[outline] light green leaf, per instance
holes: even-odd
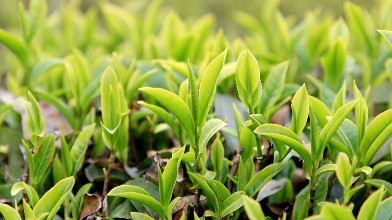
[[[392,31],[386,30],[378,30],[378,32],[382,34],[389,44],[392,46]]]
[[[260,74],[260,70],[259,65],[256,59],[252,53],[248,50],[241,52],[237,61],[237,67],[236,65],[235,75],[237,88],[239,95],[239,97],[244,104],[249,108],[247,109],[253,110],[257,105],[260,99],[261,93],[258,92],[259,88],[261,89]],[[259,98],[255,98],[255,103],[252,98],[254,94],[260,94]]]
[[[176,181],[178,173],[178,169],[184,152],[184,147],[178,150],[178,151],[174,153],[172,157],[167,164],[164,171],[163,172],[162,179],[165,180],[159,184],[163,184],[163,188],[162,186],[163,191],[161,203],[163,204],[164,208],[168,207],[168,206],[170,202]]]
[[[303,84],[303,85],[296,93],[293,98],[291,106],[292,111],[292,115],[291,130],[292,130],[298,135],[301,133],[305,126],[307,121],[309,110],[309,99],[308,94],[306,90],[305,84]]]
[[[384,142],[389,136],[392,132],[392,108],[375,117],[368,125],[365,132],[361,143],[360,148],[361,155],[363,159],[363,165],[369,165],[371,162],[371,160]]]
[[[297,152],[302,158],[305,162],[309,169],[311,168],[311,155],[309,151],[301,142],[297,135],[289,129],[280,125],[274,124],[263,124],[255,129],[254,133],[264,136],[272,138],[284,143]]]
[[[45,0],[31,0],[29,6],[29,17],[28,22],[29,20],[28,32],[26,36],[26,40],[27,44],[30,44],[38,31],[44,25],[42,25],[46,16],[47,10],[47,1]]]
[[[25,102],[24,104],[24,108],[27,114],[27,122],[28,128],[31,133],[31,140],[33,143],[35,147],[34,151],[38,150],[36,148],[39,144],[39,139],[43,137],[45,132],[45,127],[44,120],[42,114],[41,109],[37,101],[34,97],[29,91],[28,93],[28,97],[30,102]]]
[[[41,75],[50,69],[64,64],[64,63],[63,59],[56,58],[52,58],[44,61],[35,65],[32,70],[30,74],[28,74],[28,82],[30,85],[38,79],[40,75]]]
[[[211,162],[216,173],[220,173],[222,170],[223,163],[224,157],[224,148],[221,141],[218,139],[216,139],[213,143],[211,147],[211,151],[210,155],[211,159]]]
[[[32,220],[38,220],[38,219],[35,215],[32,209],[24,199],[23,200],[23,205],[24,215],[25,219]]]
[[[190,110],[186,104],[180,97],[173,93],[163,89],[157,88],[144,87],[139,89],[139,90],[155,99],[163,106],[171,112],[172,112],[174,116],[178,119],[187,132],[190,138],[194,143],[194,134],[195,136],[194,123],[193,118]]]
[[[48,191],[45,193],[36,205],[33,210],[35,215],[38,216],[44,213],[48,212],[49,214],[46,219],[52,219],[58,211],[60,209],[61,205],[68,196],[71,191],[73,186],[74,186],[75,181],[74,177],[69,177],[60,181],[55,185]]]
[[[352,183],[352,167],[349,159],[347,155],[343,153],[339,153],[336,164],[337,165],[336,174],[339,181],[342,186],[346,189],[350,188],[350,187]]]
[[[343,219],[348,220],[355,220],[355,218],[353,215],[351,210],[347,207],[341,206],[337,204],[327,203],[329,204],[325,204],[322,208],[321,213],[320,213],[323,219],[334,220],[339,220]]]
[[[174,134],[178,135],[178,127],[176,122],[168,112],[162,108],[158,106],[144,102],[145,101],[138,101],[137,103],[149,109],[157,115],[165,122],[168,124],[173,131]]]
[[[246,185],[243,191],[249,196],[252,197],[257,194],[259,190],[270,180],[283,169],[287,162],[278,162],[280,163],[276,163],[269,165],[260,171],[255,175],[252,178]]]
[[[28,65],[29,61],[28,52],[24,43],[18,38],[14,35],[2,29],[0,29],[0,43],[2,43],[3,44],[13,52],[24,66],[26,68],[29,64]]]
[[[147,206],[157,212],[161,218],[164,218],[164,209],[161,204],[157,201],[146,191],[142,188],[136,186],[126,185],[122,185],[112,189],[108,194],[108,196],[116,196],[125,198],[139,202]]]
[[[220,73],[226,59],[227,49],[224,51],[209,63],[202,77],[200,82],[199,93],[199,107],[198,112],[197,125],[201,127],[204,125],[206,118],[212,105],[216,90],[217,80],[219,73]]]
[[[332,112],[336,112],[341,106],[343,106],[346,101],[346,83],[343,83],[342,87],[340,89],[336,95],[334,100],[332,104]]]
[[[345,119],[355,106],[357,102],[357,100],[356,100],[349,102],[344,105],[338,109],[331,119],[329,120],[323,128],[320,133],[320,140],[319,147],[317,152],[315,152],[315,157],[318,161],[322,154],[322,152],[325,148],[332,137],[338,129]]]
[[[191,107],[193,118],[193,119],[197,121],[198,114],[199,108],[199,92],[197,88],[197,82],[195,77],[195,73],[194,73],[191,65],[188,59],[188,77],[190,86],[191,102]]]
[[[359,211],[357,219],[360,220],[374,219],[376,216],[379,206],[380,203],[384,195],[384,187],[382,187],[379,189],[367,198],[365,202],[362,205]]]
[[[10,206],[5,204],[0,203],[0,212],[6,220],[22,220],[17,210],[16,210]]]
[[[310,104],[309,118],[310,116],[310,131],[311,145],[312,159],[315,160],[315,156],[314,152],[320,151],[319,150],[320,146],[319,145],[320,141],[319,140],[319,134],[318,125],[316,117],[316,114],[313,105],[314,105],[312,101]]]
[[[361,143],[362,140],[365,132],[368,118],[368,107],[366,101],[363,97],[354,80],[353,85],[354,98],[359,100],[355,108],[355,113],[356,123],[358,135],[358,142],[356,143]],[[356,149],[357,152],[359,152],[359,149]]]
[[[243,194],[244,193],[240,191],[234,193],[229,197],[222,203],[221,217],[227,216],[229,214],[237,210],[243,206],[243,201],[241,197]]]
[[[78,172],[82,165],[88,145],[89,142],[93,134],[95,126],[95,123],[88,126],[87,126],[81,131],[70,150],[70,155],[72,159],[73,163],[73,168],[74,166],[73,173],[75,175],[77,171]]]
[[[346,55],[347,57],[346,46],[344,41],[342,38],[338,38],[338,40],[331,45],[327,54],[321,59],[324,71],[325,81],[326,83],[332,90],[337,91],[342,84],[344,76],[344,72],[346,64]]]
[[[276,104],[275,103],[279,100],[280,96],[284,89],[285,80],[289,62],[287,61],[277,65],[272,68],[264,84],[264,90],[259,103],[259,109],[261,113],[265,113],[267,109],[268,109]]]
[[[11,195],[14,196],[21,191],[24,190],[29,200],[30,205],[33,207],[36,205],[39,200],[39,198],[38,194],[34,188],[24,182],[18,182],[14,184],[11,189]]]
[[[155,219],[146,214],[137,212],[132,212],[130,213],[132,218],[132,219],[137,220],[153,220]]]
[[[102,119],[103,123],[107,128],[112,129],[118,125],[120,121],[120,108],[119,110],[120,103],[119,88],[118,79],[116,74],[113,69],[109,66],[104,72],[101,79],[101,84],[100,89],[101,93]]]
[[[214,118],[212,119],[211,119],[206,122],[201,130],[198,144],[199,148],[199,153],[204,151],[207,144],[211,137],[221,129],[227,125],[226,123],[219,119]]]
[[[265,217],[263,212],[261,208],[259,203],[255,200],[245,195],[240,196],[242,197],[246,214],[249,219],[250,220],[265,220]]]
[[[218,199],[216,193],[212,190],[208,184],[199,173],[194,173],[188,172],[189,176],[197,182],[197,184],[196,186],[202,189],[202,193],[206,196],[210,204],[211,203],[213,205],[214,209],[215,212],[219,213],[220,207],[218,201]]]
[[[337,169],[337,165],[335,164],[325,164],[316,171],[315,176],[316,179],[321,175],[328,172],[335,172]]]
[[[54,155],[55,149],[55,143],[54,136],[51,134],[44,138],[38,149],[38,150],[33,156],[34,164],[36,165],[32,168],[33,170],[33,184],[38,184],[42,179],[50,165],[52,159]]]
[[[92,183],[88,183],[88,184],[83,185],[78,191],[73,199],[73,216],[79,216],[80,212],[82,208],[84,199],[84,195],[88,193],[91,188],[93,184]]]

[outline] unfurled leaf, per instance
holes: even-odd
[[[259,203],[255,200],[245,195],[243,195],[241,196],[243,200],[244,206],[247,216],[249,219],[250,220],[264,220],[265,218],[264,214],[261,208]]]
[[[310,200],[309,187],[307,186],[299,192],[299,193],[296,197],[293,209],[293,220],[299,220],[303,219],[307,216],[309,207]]]
[[[18,38],[14,35],[2,29],[0,29],[0,43],[2,43],[3,44],[13,52],[25,67],[27,67],[29,62],[28,52],[24,43]]]
[[[220,73],[226,59],[227,49],[224,51],[209,63],[200,81],[199,94],[198,116],[197,121],[198,126],[203,126],[206,120],[208,114],[212,105],[215,94],[217,84],[217,80],[219,73]]]
[[[23,199],[23,203],[24,215],[25,219],[34,220],[38,220],[37,215],[36,217],[32,209],[27,202]]]
[[[199,148],[199,152],[203,152],[208,142],[211,138],[214,135],[225,126],[227,125],[226,123],[219,119],[214,118],[212,119],[211,119],[206,122],[201,130],[198,144]]]
[[[22,220],[17,210],[16,210],[10,206],[5,204],[0,203],[0,212],[6,220]]]
[[[392,219],[392,214],[391,210],[392,208],[392,197],[390,197],[382,201],[379,205],[377,213],[375,217],[376,220]]]
[[[163,191],[161,201],[162,205],[163,204],[164,208],[168,207],[171,200],[172,195],[174,187],[175,186],[178,173],[178,169],[184,152],[184,148],[180,148],[177,152],[174,153],[172,157],[167,164],[164,171],[162,175],[162,180],[164,181],[159,183],[163,185],[162,189]]]
[[[48,212],[49,214],[46,219],[52,219],[58,211],[60,209],[61,205],[68,196],[71,191],[73,186],[74,186],[75,181],[74,177],[69,177],[60,181],[55,185],[48,191],[45,193],[36,205],[33,210],[35,215],[38,216],[44,213]]]
[[[50,69],[55,67],[60,66],[64,64],[64,61],[61,59],[55,58],[51,58],[53,59],[48,59],[34,66],[30,74],[28,74],[28,77],[30,78],[27,79],[29,84],[32,85],[32,83],[36,81],[41,75]]]
[[[141,188],[136,186],[126,185],[122,185],[112,189],[108,194],[108,196],[116,196],[125,198],[139,202],[147,206],[156,212],[163,218],[164,218],[164,210],[163,206],[148,193],[148,192]]]
[[[346,104],[339,108],[333,116],[326,124],[323,128],[320,133],[320,140],[319,147],[317,152],[315,152],[316,156],[316,160],[319,160],[323,151],[332,137],[338,129],[345,119],[355,106],[357,102],[357,99]]]
[[[226,216],[231,213],[237,210],[243,206],[243,201],[241,197],[243,194],[244,193],[240,191],[234,193],[229,197],[222,203],[222,208],[220,216],[222,217]]]
[[[55,149],[55,143],[54,136],[51,134],[44,138],[37,151],[33,156],[34,163],[34,167],[30,167],[30,169],[33,169],[33,179],[32,183],[34,184],[38,184],[42,179],[50,165],[52,159],[54,155]]]
[[[345,66],[346,66],[346,46],[344,41],[341,37],[337,41],[332,44],[327,54],[321,59],[322,61],[323,66],[324,70],[324,78],[326,82],[329,87],[336,91],[339,89],[343,82]]]
[[[216,173],[220,173],[222,170],[223,163],[224,157],[224,148],[221,141],[218,139],[216,139],[211,146],[211,154],[210,152],[211,162],[212,164]]]
[[[347,155],[343,153],[340,153],[338,156],[336,164],[337,164],[336,174],[339,181],[342,186],[346,189],[350,188],[350,187],[352,183],[352,167],[349,159]]]
[[[200,174],[188,172],[189,176],[197,182],[197,184],[196,186],[201,189],[202,189],[202,193],[206,196],[209,202],[210,203],[211,203],[214,208],[215,212],[219,212],[220,208],[217,196],[215,192],[211,189],[209,185],[203,178]]]
[[[194,141],[195,130],[194,129],[194,123],[191,111],[186,104],[180,97],[173,93],[166,90],[159,88],[155,88],[145,87],[138,90],[152,97],[160,103],[164,107],[170,111],[177,118],[188,133],[190,139]]]
[[[375,218],[379,207],[379,203],[380,203],[384,195],[384,188],[382,187],[379,189],[366,199],[366,200],[362,205],[359,211],[357,219],[360,220],[374,219]]]
[[[247,50],[240,53],[237,63],[235,74],[237,88],[240,100],[252,111],[257,105],[260,99],[262,93],[260,77],[260,69],[257,61],[253,54],[248,50]]]
[[[379,179],[369,179],[364,181],[365,183],[378,188],[384,187],[387,191],[387,194],[392,195],[392,183],[389,182],[385,180]]]
[[[328,172],[335,172],[337,169],[337,165],[335,164],[325,164],[316,171],[315,176],[316,179],[321,175]]]
[[[277,65],[272,68],[266,80],[265,80],[263,93],[261,97],[261,99],[259,103],[259,109],[261,113],[265,113],[266,110],[275,105],[275,103],[279,100],[280,96],[284,89],[284,85],[286,77],[286,73],[288,68],[288,61],[287,61]]]
[[[178,127],[176,122],[170,114],[162,108],[158,106],[147,103],[143,101],[138,101],[137,103],[149,109],[160,117],[163,121],[167,123],[173,131],[174,134],[178,135]]]
[[[385,141],[390,135],[392,132],[392,109],[390,109],[380,114],[372,120],[366,128],[360,147],[361,155],[363,159],[363,165],[369,165],[372,159],[378,150]]]
[[[253,197],[264,185],[283,169],[287,162],[278,162],[280,163],[275,163],[267,166],[252,177],[248,183],[246,185],[243,191],[244,191],[246,195]]]
[[[81,167],[84,160],[86,151],[88,146],[88,144],[92,136],[95,127],[95,123],[86,127],[81,131],[70,150],[70,155],[72,159],[73,163],[73,175],[75,175],[77,171],[78,172]]]
[[[256,128],[254,132],[257,134],[275,139],[287,145],[299,154],[305,162],[309,169],[311,166],[311,155],[309,151],[301,142],[297,135],[289,129],[277,124],[264,124]]]
[[[153,220],[155,219],[146,214],[137,212],[131,212],[131,215],[132,219],[137,220]]]
[[[307,121],[309,110],[309,99],[308,94],[306,90],[305,83],[296,93],[293,98],[291,106],[292,111],[292,115],[291,130],[292,130],[298,135],[301,133],[305,126]]]
[[[21,191],[24,191],[25,192],[29,200],[30,205],[33,207],[36,205],[39,200],[39,198],[38,194],[34,188],[24,182],[16,182],[12,187],[11,191],[11,195],[14,196]]]
[[[355,218],[352,213],[350,209],[347,207],[341,206],[337,204],[328,203],[328,204],[323,205],[323,206],[320,213],[323,219],[334,220],[338,220],[342,219],[349,220],[355,220]]]

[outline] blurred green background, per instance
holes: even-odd
[[[218,28],[222,28],[229,37],[240,35],[241,30],[238,25],[234,22],[234,12],[241,11],[254,15],[258,15],[263,6],[264,0],[246,0],[242,1],[238,0],[164,0],[164,7],[167,11],[174,10],[183,18],[192,18],[199,17],[206,14],[214,14],[215,16]],[[280,8],[283,14],[287,16],[294,15],[297,19],[301,19],[309,10],[316,9],[320,10],[320,15],[331,14],[337,17],[342,16],[344,10],[343,6],[346,1],[340,0],[319,1],[303,0],[281,0]],[[19,26],[17,13],[18,3],[23,2],[27,7],[29,0],[0,0],[0,27],[8,29]],[[143,12],[148,2],[153,0],[106,0],[117,5],[122,5],[131,2],[138,8],[134,9]],[[374,6],[377,0],[352,0],[351,2],[361,5],[371,10],[375,10]],[[90,7],[95,7],[101,2],[105,0],[81,0],[83,9]],[[57,0],[48,0],[49,8],[49,12],[54,10],[59,6],[61,1]],[[61,0],[64,2],[69,2],[66,0]]]

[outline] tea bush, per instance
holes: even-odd
[[[326,15],[317,10],[309,11],[302,20],[281,14],[278,1],[264,1],[259,17],[238,11],[233,16],[242,34],[239,38],[230,38],[216,28],[214,15],[208,15],[195,19],[183,19],[175,11],[165,12],[164,1],[154,0],[146,4],[134,1],[118,5],[99,0],[86,8],[77,0],[60,2],[58,7],[48,5],[45,0],[31,0],[28,5],[19,3],[19,28],[0,29],[1,72],[0,109],[0,212],[4,219],[206,219],[392,219],[392,160],[392,30],[392,1],[378,0],[373,12],[349,2],[345,3],[344,18],[336,18],[331,14]]]

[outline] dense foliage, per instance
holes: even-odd
[[[98,217],[136,219],[313,219],[390,219],[392,206],[392,30],[392,1],[378,0],[373,12],[349,2],[344,7],[344,18],[336,18],[318,11],[309,11],[302,21],[279,12],[279,1],[271,0],[264,1],[258,17],[237,11],[234,16],[243,33],[236,39],[227,38],[222,30],[217,30],[214,15],[208,15],[195,19],[183,19],[174,11],[166,12],[162,1],[154,0],[145,5],[136,0],[120,6],[99,0],[86,9],[79,1],[61,1],[59,8],[48,7],[46,0],[31,0],[28,5],[20,4],[18,13],[20,24],[18,29],[0,29],[0,84],[0,212],[4,219],[89,219]]]

